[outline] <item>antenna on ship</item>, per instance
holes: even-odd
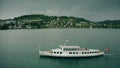
[[[66,43],[70,40],[66,40],[64,44],[65,47]]]

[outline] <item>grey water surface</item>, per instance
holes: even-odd
[[[120,29],[21,29],[19,30],[0,30],[0,68],[120,68]],[[105,56],[86,58],[60,58],[44,57],[40,57],[38,52],[39,50],[38,46],[40,45],[40,50],[49,50],[55,48],[57,48],[60,44],[64,44],[65,40],[69,40],[70,41],[66,44],[69,45],[77,45],[84,48],[94,48],[102,50],[104,50],[104,48],[110,48],[110,52],[106,53],[106,55]]]

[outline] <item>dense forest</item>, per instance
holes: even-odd
[[[39,14],[36,14],[32,15],[25,15],[18,17],[13,18],[15,19],[11,19],[1,20],[0,18],[0,29],[35,29],[50,28],[120,28],[120,20],[109,20],[98,22],[94,22],[87,20],[83,18],[74,17],[70,16],[71,17],[65,16],[50,16]]]

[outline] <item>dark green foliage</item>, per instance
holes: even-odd
[[[120,20],[116,20],[110,21],[112,20],[105,20],[107,21],[97,22],[102,25],[103,28],[120,28]]]
[[[9,29],[8,26],[8,24],[2,24],[4,25],[0,26],[0,29],[5,30]]]
[[[120,28],[120,20],[116,20],[112,21],[108,20],[100,22],[94,22],[87,20],[83,18],[74,17],[70,16],[71,17],[65,16],[50,16],[39,14],[35,14],[31,15],[26,15],[18,17],[16,17],[13,19],[11,19],[15,21],[16,22],[12,22],[8,24],[1,25],[1,22],[9,21],[7,20],[3,20],[5,21],[0,20],[0,29],[10,29],[8,28],[12,29],[25,28],[33,29],[48,28]]]

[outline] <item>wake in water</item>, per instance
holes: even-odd
[[[103,54],[106,55],[120,55],[120,53],[118,54]]]

